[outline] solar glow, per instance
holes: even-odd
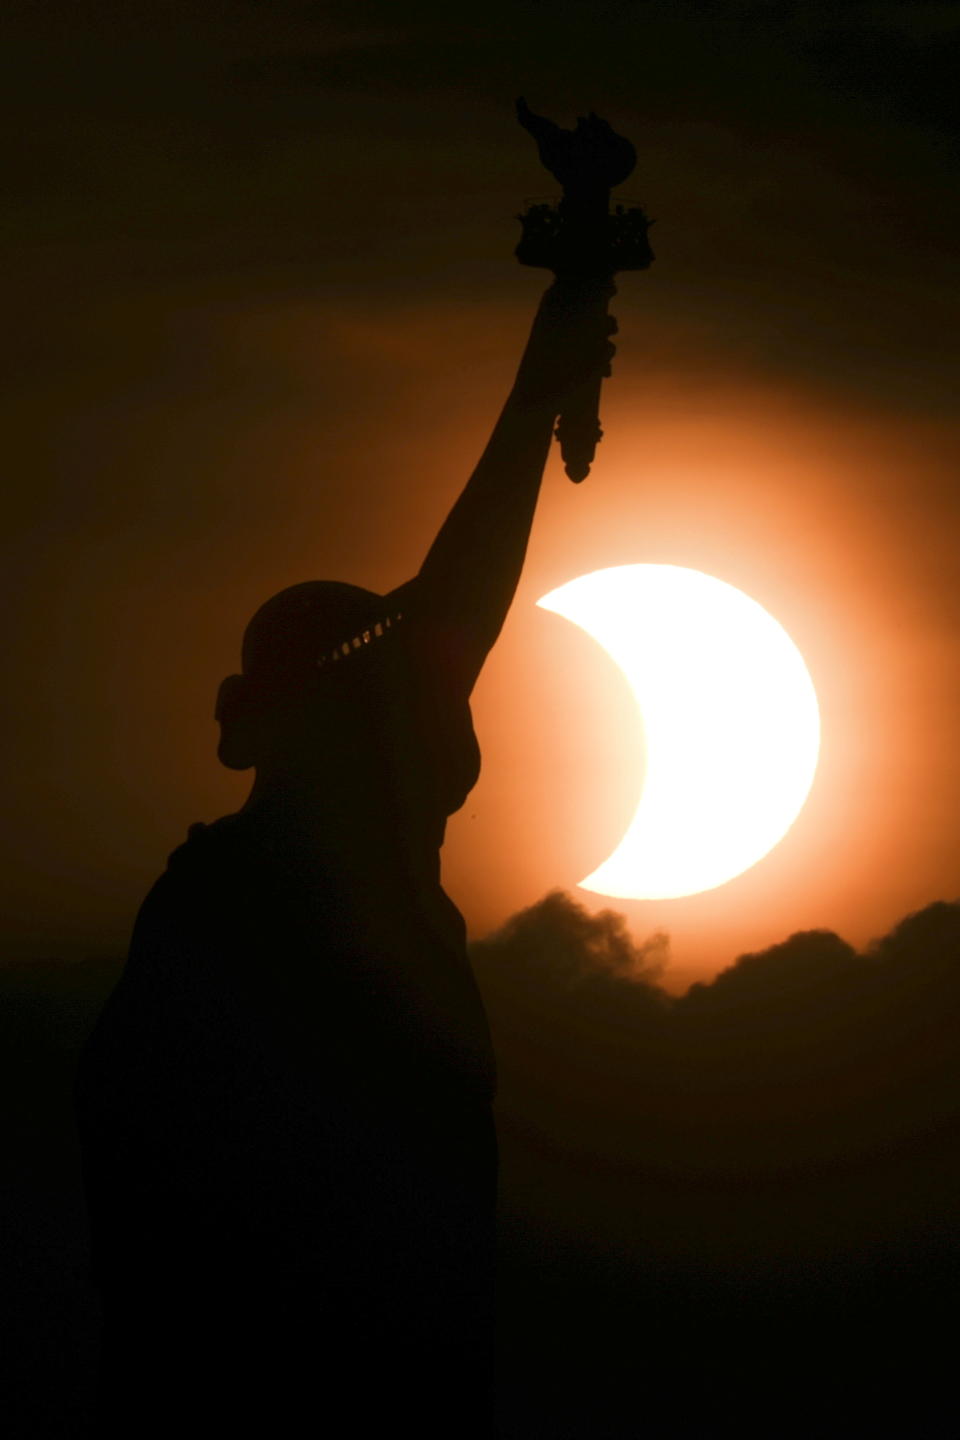
[[[577,624],[602,646],[625,674],[640,710],[646,766],[642,793],[632,821],[616,850],[579,884],[585,889],[620,898],[665,899],[698,893],[722,885],[751,867],[778,843],[798,815],[810,790],[818,760],[820,727],[816,693],[802,655],[781,625],[755,601],[731,585],[695,570],[675,566],[638,564],[591,572],[543,596],[538,605]]]

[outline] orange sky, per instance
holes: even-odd
[[[936,486],[956,455],[957,436],[941,426],[920,433],[895,422],[826,413],[807,397],[765,393],[744,383],[704,405],[691,395],[682,417],[669,406],[659,422],[621,402],[608,407],[610,443],[595,471],[593,493],[565,494],[558,474],[548,495],[517,615],[477,698],[478,723],[486,725],[488,768],[468,810],[451,828],[450,875],[466,885],[470,853],[483,849],[485,882],[507,912],[552,883],[571,886],[605,856],[623,829],[639,780],[629,700],[609,661],[561,620],[532,610],[528,600],[566,578],[604,565],[651,561],[694,566],[738,586],[767,606],[799,644],[816,683],[823,722],[821,761],[810,799],[787,837],[765,860],[729,884],[699,896],[664,902],[607,902],[579,891],[590,908],[606,902],[627,913],[638,934],[661,928],[671,935],[676,978],[728,962],[732,955],[799,928],[830,927],[861,943],[914,907],[955,894],[960,784],[956,614],[943,601],[955,564],[949,528],[931,535],[929,516],[907,510],[902,499]],[[518,856],[506,859],[496,836],[520,814]],[[497,917],[482,899],[472,914],[480,927]],[[538,707],[552,723],[537,725]]]
[[[189,10],[146,4],[137,24],[104,32],[77,12],[18,19],[20,127],[6,275],[17,277],[7,341],[9,380],[0,398],[12,485],[5,519],[6,775],[2,954],[77,954],[122,949],[140,897],[190,823],[237,806],[245,781],[216,767],[211,709],[218,679],[236,666],[241,626],[266,595],[301,579],[329,576],[386,590],[411,575],[479,452],[509,384],[543,277],[515,265],[516,209],[544,180],[510,105],[520,89],[567,124],[588,99],[639,143],[637,190],[657,218],[654,268],[621,281],[619,355],[604,397],[604,438],[592,477],[577,490],[552,462],[518,604],[475,696],[485,772],[464,811],[451,822],[445,863],[449,888],[479,935],[555,886],[571,888],[614,846],[631,813],[640,777],[632,704],[620,675],[590,639],[534,604],[544,592],[590,569],[648,560],[700,568],[751,594],[785,626],[806,657],[822,706],[824,748],[811,799],[786,839],[749,873],[703,896],[658,904],[617,902],[637,932],[670,931],[673,985],[804,927],[831,927],[860,943],[926,901],[956,896],[960,814],[957,527],[956,194],[948,145],[953,85],[935,7],[860,6],[856,25],[801,8],[758,26],[746,2],[719,25],[694,6],[644,6],[644,16],[564,12],[546,35],[534,13],[492,4],[481,35],[445,19],[353,31],[349,20],[286,5],[225,15],[201,3]]]
[[[743,374],[713,380],[656,374],[643,348],[644,300],[654,276],[624,280],[618,304],[622,345],[604,409],[605,438],[589,481],[573,488],[553,456],[516,610],[476,692],[475,714],[484,754],[482,781],[450,827],[444,874],[474,933],[482,934],[553,887],[573,888],[613,847],[632,813],[641,776],[632,701],[620,674],[591,639],[534,604],[548,589],[592,568],[644,561],[694,566],[738,586],[772,611],[801,647],[817,687],[824,722],[821,762],[809,802],[783,843],[748,873],[710,893],[665,903],[610,901],[578,891],[585,904],[624,910],[639,936],[664,928],[673,941],[670,984],[681,985],[797,928],[831,927],[857,942],[879,933],[907,910],[955,892],[960,779],[954,741],[960,715],[949,479],[959,439],[953,426],[866,413]],[[75,691],[81,732],[66,743],[88,757],[108,742],[96,768],[77,768],[61,805],[29,776],[31,802],[19,838],[50,854],[60,900],[55,945],[121,944],[139,896],[188,823],[240,804],[246,781],[215,765],[212,697],[218,677],[234,666],[242,621],[265,593],[315,573],[386,588],[410,574],[477,453],[497,406],[527,319],[520,305],[501,315],[470,306],[320,317],[284,306],[243,318],[278,371],[286,399],[210,438],[211,452],[232,458],[213,510],[190,505],[191,475],[168,481],[181,441],[164,437],[164,411],[135,417],[139,458],[158,475],[146,501],[161,532],[152,551],[129,552],[122,495],[68,573],[75,606],[62,621],[58,673],[38,700],[48,712]],[[349,421],[335,434],[317,423],[310,405],[317,327],[333,331],[347,388],[352,364],[371,377],[365,433]],[[324,523],[324,489],[331,474],[350,496],[335,532]],[[391,481],[372,505],[362,478],[388,467]],[[125,449],[123,433],[100,445],[118,467]],[[94,652],[98,691],[91,699],[81,685]],[[50,756],[52,791],[66,754]],[[54,551],[52,571],[69,562]],[[472,387],[461,385],[472,358]]]

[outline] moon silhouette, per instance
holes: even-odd
[[[800,812],[812,783],[819,755],[820,723],[815,689],[801,653],[783,627],[753,599],[731,585],[696,570],[670,565],[636,564],[588,573],[548,593],[537,604],[575,623],[601,645],[622,671],[636,700],[641,720],[636,743],[645,745],[646,774],[635,814],[616,850],[579,884],[582,888],[617,898],[668,899],[716,888],[751,868],[779,842]]]

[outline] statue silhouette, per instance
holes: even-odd
[[[243,637],[242,672],[222,682],[217,703],[223,764],[256,772],[249,799],[238,813],[192,829],[141,906],[124,972],[85,1050],[76,1087],[96,1273],[106,1314],[96,1436],[225,1435],[241,1425],[269,1434],[373,1435],[402,1424],[421,1437],[490,1435],[496,1144],[491,1115],[495,1067],[484,1010],[468,963],[462,918],[440,884],[439,857],[447,817],[463,804],[481,764],[468,706],[471,689],[504,621],[518,583],[554,421],[565,391],[609,367],[613,322],[597,315],[587,287],[555,285],[544,296],[513,388],[482,457],[414,579],[385,596],[336,582],[307,582],[282,591],[256,612]]]
[[[585,117],[579,117],[574,131],[564,130],[554,122],[533,112],[521,96],[516,103],[519,122],[536,140],[541,161],[551,174],[562,184],[567,195],[580,190],[599,190],[608,195],[610,189],[622,183],[633,172],[637,158],[635,149],[630,141],[614,132],[609,123],[592,112]]]

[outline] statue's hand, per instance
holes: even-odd
[[[612,361],[616,348],[610,338],[618,329],[616,320],[606,312],[606,303],[615,290],[612,284],[571,285],[559,283],[552,286],[544,293],[519,369],[513,392],[515,398],[526,403],[554,405],[558,414],[564,399],[586,382],[610,375]]]

